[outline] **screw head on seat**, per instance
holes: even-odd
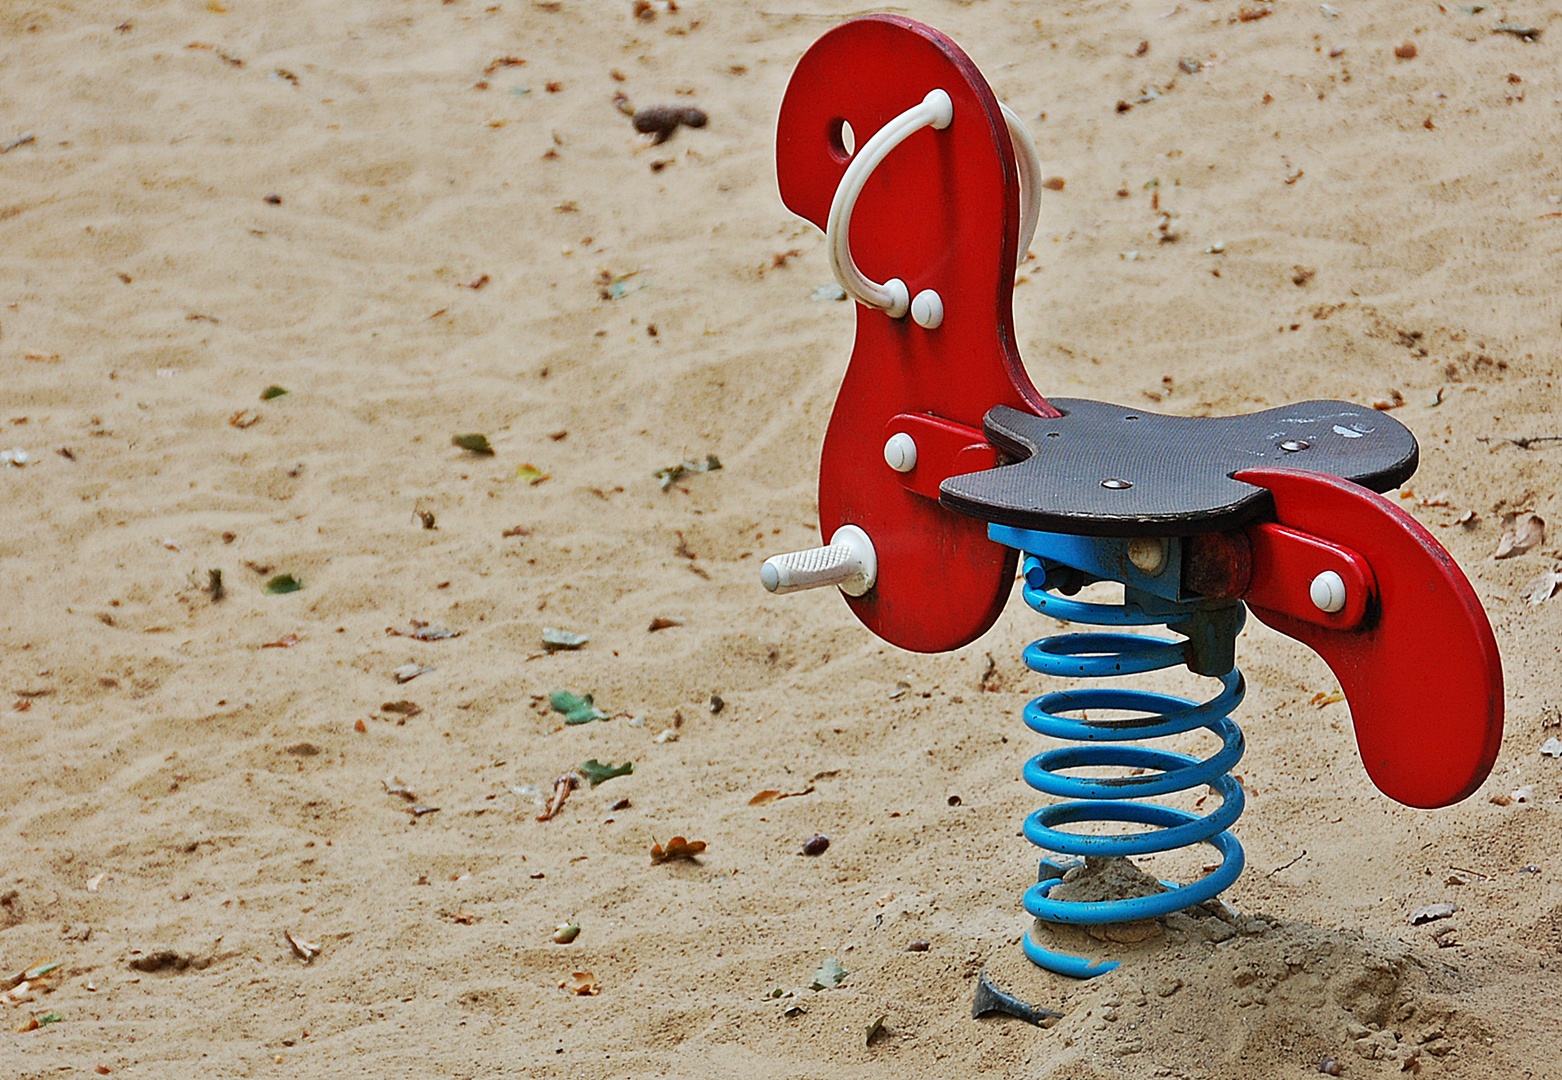
[[[1309,585],[1309,595],[1312,602],[1320,611],[1331,614],[1339,612],[1345,607],[1347,598],[1345,582],[1339,573],[1329,569],[1317,575]]]
[[[924,329],[937,329],[944,319],[944,306],[941,298],[935,290],[927,289],[918,293],[910,302],[910,313],[913,320]]]
[[[884,457],[887,464],[898,473],[908,473],[914,469],[917,463],[918,452],[916,442],[912,436],[903,432],[892,435],[886,442],[884,448]]]
[[[1168,543],[1164,538],[1144,537],[1134,537],[1128,543],[1127,552],[1129,560],[1138,570],[1150,577],[1158,577],[1164,570],[1168,561]]]

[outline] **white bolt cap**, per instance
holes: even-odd
[[[1161,538],[1135,537],[1129,541],[1127,551],[1130,562],[1138,569],[1148,576],[1155,577],[1163,572],[1168,562],[1169,546],[1166,540]]]
[[[936,291],[929,289],[919,292],[910,302],[910,313],[914,321],[920,326],[929,330],[938,328],[944,319],[944,306],[940,296]]]
[[[912,471],[916,467],[918,456],[917,444],[911,435],[901,432],[891,436],[884,445],[884,457],[887,464],[897,472],[904,473]]]
[[[1312,603],[1321,611],[1327,613],[1337,613],[1346,606],[1346,586],[1340,574],[1331,570],[1322,572],[1313,579],[1309,587],[1309,593]]]
[[[929,126],[937,130],[942,130],[949,126],[953,118],[953,109],[952,100],[946,91],[939,89],[934,89],[925,96],[923,103],[933,107],[937,114],[929,122]]]
[[[882,287],[889,300],[888,304],[883,309],[886,315],[894,319],[903,318],[907,313],[910,306],[910,299],[909,288],[901,278],[890,278]]]

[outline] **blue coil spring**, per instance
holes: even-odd
[[[1149,855],[1207,841],[1222,854],[1221,865],[1200,879],[1179,885],[1163,881],[1166,891],[1149,896],[1090,902],[1052,900],[1048,895],[1060,878],[1043,879],[1024,893],[1024,909],[1043,922],[1082,925],[1110,924],[1163,916],[1213,898],[1236,880],[1244,864],[1242,848],[1229,829],[1243,811],[1243,788],[1229,773],[1244,751],[1242,731],[1228,716],[1243,700],[1246,684],[1236,667],[1219,678],[1223,690],[1203,703],[1171,695],[1121,688],[1082,688],[1049,693],[1030,701],[1023,712],[1026,725],[1039,734],[1080,744],[1041,752],[1026,763],[1022,775],[1031,788],[1064,800],[1031,813],[1023,823],[1024,836],[1045,851],[1076,857]],[[1183,642],[1157,636],[1115,632],[1069,633],[1037,640],[1024,650],[1024,661],[1032,671],[1062,677],[1109,677],[1154,671],[1184,665]],[[1061,565],[1029,554],[1025,562],[1024,599],[1032,608],[1060,620],[1106,626],[1178,625],[1178,613],[1148,614],[1133,604],[1114,605],[1082,602],[1048,591],[1048,573]],[[1077,978],[1089,978],[1117,968],[1117,962],[1098,962],[1045,949],[1028,932],[1022,942],[1027,957],[1046,969]],[[1209,758],[1123,743],[1163,738],[1202,728],[1221,739],[1221,748]],[[1205,816],[1159,804],[1125,801],[1159,796],[1208,784],[1221,798],[1221,805]],[[1097,820],[1150,826],[1122,835],[1087,835],[1058,827]],[[1100,766],[1145,772],[1106,778],[1068,776],[1065,771]],[[1074,718],[1088,709],[1134,713],[1127,718]],[[1042,860],[1044,874],[1063,868],[1050,858]]]

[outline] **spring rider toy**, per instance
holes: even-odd
[[[1026,705],[1023,721],[1034,731],[1074,744],[1035,755],[1022,768],[1027,783],[1058,800],[1025,818],[1023,835],[1049,853],[1023,907],[1044,923],[1107,924],[1162,916],[1214,898],[1241,874],[1243,850],[1230,831],[1245,801],[1231,770],[1243,753],[1243,734],[1230,717],[1246,692],[1234,649],[1246,612],[1318,652],[1340,680],[1367,775],[1384,795],[1415,808],[1443,807],[1468,797],[1490,772],[1502,738],[1503,682],[1495,641],[1481,604],[1456,563],[1423,526],[1379,494],[1410,478],[1419,460],[1414,436],[1386,413],[1340,401],[1310,401],[1243,416],[1190,419],[1088,400],[1045,399],[1031,386],[1013,341],[1012,276],[1036,226],[1040,169],[1031,139],[961,49],[936,29],[886,14],[849,21],[827,32],[801,58],[785,93],[776,131],[779,186],[785,206],[825,231],[832,270],[856,305],[856,341],[821,448],[818,513],[826,547],[768,558],[760,576],[772,593],[836,584],[863,625],[888,642],[919,653],[958,649],[988,630],[1002,610],[1023,557],[1023,599],[1037,612],[1108,629],[1046,637],[1024,649],[1025,665],[1042,674],[1074,678],[1139,674],[1182,665],[1221,684],[1209,701],[1123,688],[1074,688],[1045,694]],[[1072,858],[1160,853],[1203,841],[1222,856],[1205,876],[1146,897],[1071,902],[1048,898]],[[1045,969],[1085,978],[1117,967],[1047,949],[1027,933],[1023,950]],[[1206,759],[1140,744],[1202,728],[1220,745]],[[1204,815],[1145,800],[1207,784],[1220,804]],[[1121,605],[1073,599],[1084,584],[1121,582]],[[1090,835],[1063,827],[1102,820],[1140,828],[1115,835]],[[1160,624],[1183,640],[1116,629]],[[1075,775],[1104,765],[1121,776]]]

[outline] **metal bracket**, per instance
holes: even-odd
[[[952,476],[994,468],[998,463],[997,450],[986,442],[983,431],[929,414],[903,414],[893,416],[884,429],[887,466],[896,471],[902,484],[910,491],[936,501],[941,483]]]
[[[1349,548],[1279,524],[1265,522],[1244,529],[1251,548],[1252,578],[1242,598],[1253,606],[1333,629],[1353,629],[1361,625],[1377,589],[1373,572],[1365,558]],[[1331,601],[1318,599],[1332,584],[1336,606],[1331,612]]]

